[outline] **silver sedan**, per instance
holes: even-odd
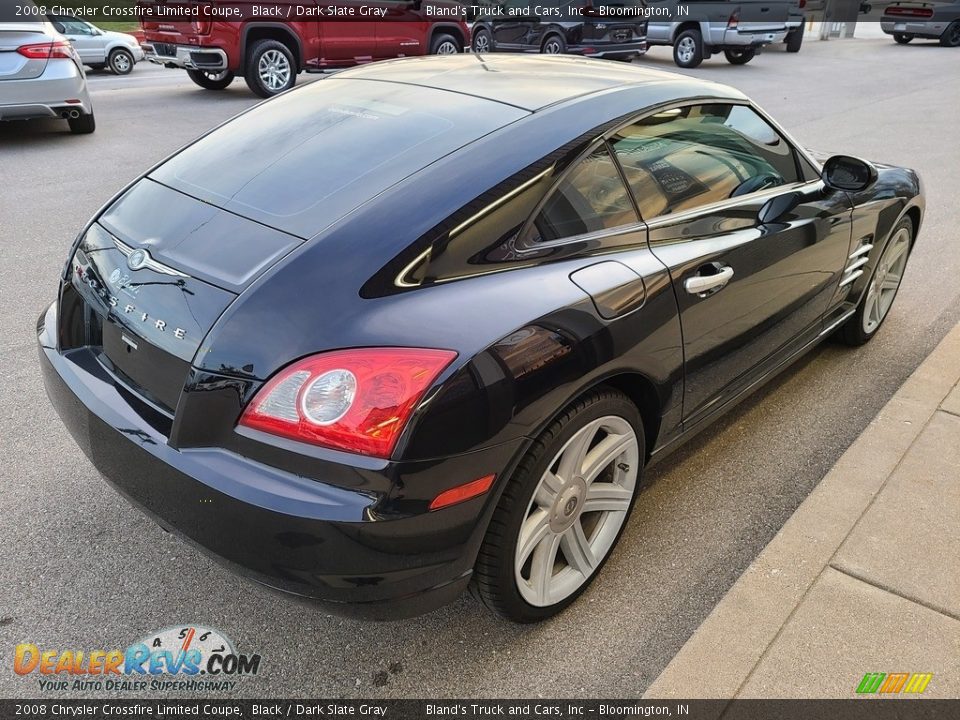
[[[42,118],[62,118],[68,121],[71,131],[78,134],[91,133],[95,131],[95,118],[81,59],[69,41],[48,22],[14,23],[0,23],[0,121]]]

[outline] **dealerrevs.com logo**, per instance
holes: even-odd
[[[35,644],[21,643],[16,646],[14,656],[14,672],[22,676],[36,675],[40,691],[195,691],[202,692],[229,691],[235,688],[240,677],[255,675],[260,671],[261,655],[238,653],[229,639],[219,631],[199,626],[177,626],[152,633],[123,650],[42,649]]]

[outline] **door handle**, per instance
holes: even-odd
[[[710,263],[699,268],[696,275],[685,280],[684,287],[689,294],[705,297],[719,291],[728,284],[735,274],[732,267],[718,263]]]

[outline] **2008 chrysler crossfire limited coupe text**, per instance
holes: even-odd
[[[267,585],[329,602],[341,612],[385,619],[420,614],[452,600],[469,585],[493,611],[516,621],[543,620],[573,602],[608,558],[627,521],[645,463],[657,459],[828,334],[858,345],[875,336],[894,300],[923,214],[919,177],[910,170],[835,155],[821,164],[740,93],[725,86],[605,61],[496,54],[390,61],[350,70],[256,106],[185,148],[127,187],[81,232],[64,270],[58,298],[38,320],[40,356],[49,395],[78,444],[109,481],[159,522]]]

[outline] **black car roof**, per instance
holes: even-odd
[[[408,58],[367,65],[333,75],[329,79],[364,79],[408,84],[444,90],[482,98],[531,111],[535,111],[557,103],[621,87],[682,82],[687,93],[694,89],[691,84],[697,85],[700,91],[693,93],[718,97],[743,98],[739,92],[726,86],[681,75],[625,63],[570,56],[465,53],[457,56],[430,56],[412,59]]]

